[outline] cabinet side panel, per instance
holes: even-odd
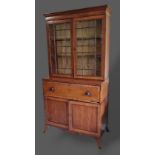
[[[102,82],[101,86],[100,97],[100,103],[104,101],[108,96],[108,93],[109,81],[104,81],[106,82]]]
[[[105,75],[105,80],[109,79],[109,54],[110,40],[110,17],[107,13],[105,20],[106,21],[105,25],[106,23],[105,28],[105,74],[104,77]]]

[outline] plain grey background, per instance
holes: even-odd
[[[120,1],[118,0],[72,0],[36,0],[36,155],[62,155],[60,154],[73,155],[119,155],[120,153]],[[110,133],[105,133],[102,138],[103,146],[102,151],[97,148],[95,140],[91,137],[69,134],[59,129],[52,127],[49,128],[46,134],[42,133],[44,125],[43,97],[42,86],[42,78],[48,75],[47,48],[46,36],[45,23],[43,15],[45,13],[83,8],[87,7],[103,5],[108,4],[112,9],[111,23],[110,46],[110,86],[109,123]]]

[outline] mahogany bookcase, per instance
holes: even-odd
[[[44,14],[46,25],[47,34],[48,54],[49,77],[43,79],[44,104],[45,116],[45,132],[49,126],[54,126],[68,131],[74,133],[84,134],[95,138],[99,148],[101,148],[101,137],[104,131],[108,131],[108,125],[107,121],[108,111],[108,91],[109,79],[108,75],[109,69],[109,40],[110,18],[111,10],[107,5],[101,6],[61,12]]]

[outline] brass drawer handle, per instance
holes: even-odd
[[[88,91],[86,91],[85,94],[85,96],[91,96],[91,93]]]
[[[50,87],[49,90],[50,92],[54,92],[55,91],[54,87]]]

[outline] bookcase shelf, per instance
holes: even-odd
[[[101,55],[102,54],[97,54],[93,52],[77,52],[77,54],[75,55],[80,56],[85,56],[85,57],[89,56],[93,56],[93,58],[95,54],[96,57],[100,57]],[[61,57],[65,56],[63,57],[70,56],[71,56],[71,53],[66,53],[68,52],[64,53],[66,52],[62,53],[57,53],[57,56]]]
[[[82,38],[77,38],[77,40],[92,40],[96,39],[97,40],[101,40],[103,38],[99,37],[95,38],[94,37],[84,38],[80,37]],[[56,41],[70,41],[72,39],[68,38],[57,38]]]

